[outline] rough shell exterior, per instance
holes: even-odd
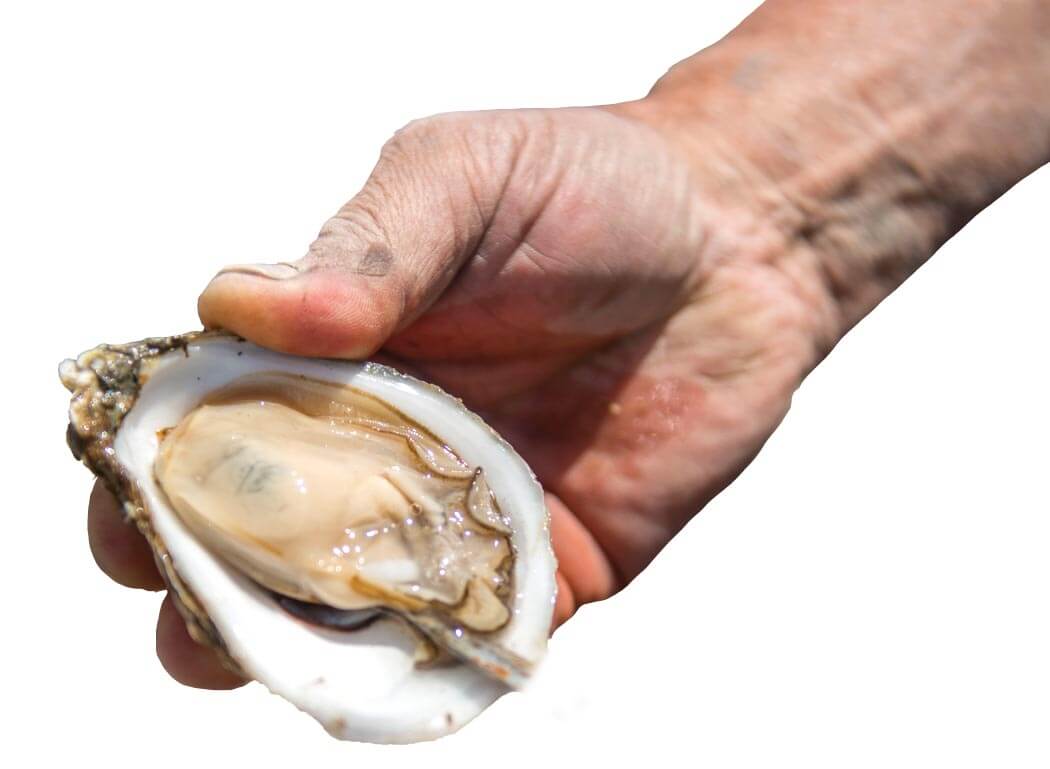
[[[121,423],[134,404],[149,375],[150,361],[170,351],[185,350],[190,343],[219,334],[212,332],[195,332],[188,334],[147,339],[123,345],[102,345],[84,353],[75,361],[65,360],[59,369],[62,382],[73,394],[70,406],[70,423],[67,430],[67,441],[74,456],[88,467],[120,501],[128,519],[133,522],[150,545],[159,570],[194,640],[215,649],[227,668],[240,675],[245,674],[229,654],[219,633],[190,588],[175,570],[166,546],[154,530],[137,486],[117,460],[113,442]]]

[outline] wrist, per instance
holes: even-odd
[[[621,108],[657,127],[675,143],[724,204],[748,210],[767,227],[771,253],[793,273],[821,317],[821,346],[828,347],[887,295],[972,216],[1025,175],[1050,159],[1050,88],[1044,74],[1050,64],[1050,4],[1044,0],[984,0],[962,11],[957,3],[936,0],[915,10],[894,2],[880,10],[832,3],[772,0],[728,38],[672,69],[644,100]]]

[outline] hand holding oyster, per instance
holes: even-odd
[[[637,102],[623,107],[466,113],[418,120],[392,138],[363,191],[330,220],[300,262],[229,267],[211,282],[197,304],[203,323],[247,338],[195,336],[96,349],[63,367],[73,391],[73,443],[150,539],[193,633],[343,736],[377,740],[417,740],[455,728],[529,673],[543,651],[557,579],[555,622],[566,620],[579,605],[608,597],[639,573],[681,527],[747,465],[786,412],[793,391],[827,341],[801,272],[779,272],[796,254],[779,251],[766,204],[707,162],[682,162],[691,152],[662,130],[658,102]],[[326,359],[364,360],[379,352],[465,400],[513,443],[514,451],[447,395],[381,367]],[[171,672],[187,659],[213,661],[182,637],[157,651]],[[326,484],[335,474],[368,503],[350,505]],[[235,445],[203,451],[233,423],[241,437]],[[340,454],[368,446],[368,460],[332,460],[328,447]],[[179,679],[206,686],[220,675],[209,665],[208,674]],[[547,548],[545,497],[558,573]],[[543,485],[543,494],[515,452],[525,457]],[[319,524],[300,530],[296,509]],[[162,628],[179,627],[162,608]]]
[[[147,539],[195,638],[218,649],[231,668],[260,681],[318,719],[332,734],[350,739],[393,742],[432,738],[456,729],[509,688],[521,687],[545,651],[556,591],[547,517],[541,488],[515,451],[458,401],[436,388],[379,365],[300,358],[275,353],[226,334],[200,333],[97,348],[61,365],[61,378],[73,394],[69,437],[74,452],[111,487]]]

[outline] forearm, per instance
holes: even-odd
[[[723,41],[671,69],[645,101],[646,116],[676,136],[698,164],[719,163],[720,171],[736,178],[724,187],[758,201],[803,259],[808,259],[829,302],[828,335],[832,343],[900,283],[965,222],[1021,178],[1050,160],[1050,0],[930,0],[926,2],[836,2],[832,0],[770,0]]]

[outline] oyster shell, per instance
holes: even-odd
[[[60,365],[61,380],[71,391],[69,442],[75,454],[114,491],[149,543],[194,638],[217,649],[227,664],[316,717],[334,736],[362,741],[405,742],[434,738],[455,730],[509,689],[521,687],[545,652],[555,595],[554,565],[542,489],[515,451],[457,400],[437,388],[378,364],[298,358],[275,353],[222,333],[204,332],[93,349]]]

